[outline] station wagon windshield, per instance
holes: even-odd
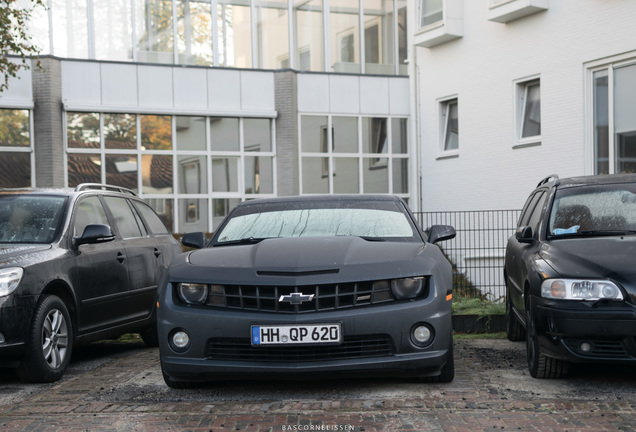
[[[591,187],[562,189],[558,191],[551,211],[549,227],[549,234],[551,238],[588,236],[619,235],[632,234],[636,233],[636,189],[631,185],[619,184],[621,185],[607,185]]]
[[[9,194],[0,196],[0,243],[51,243],[56,237],[63,211],[66,198],[62,197],[35,195],[18,195]]]
[[[355,208],[312,208],[310,209],[288,209],[245,214],[234,217],[229,220],[218,237],[219,244],[249,239],[255,239],[289,237],[346,236],[357,236],[369,239],[406,239],[411,240],[415,238],[415,231],[405,214],[401,212],[381,209]]]

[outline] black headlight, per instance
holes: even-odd
[[[208,287],[206,284],[190,283],[179,283],[177,286],[177,291],[180,299],[184,302],[190,304],[203,304],[207,301],[208,295]]]
[[[391,289],[395,297],[399,300],[416,298],[422,294],[424,290],[426,281],[425,277],[411,277],[409,278],[395,279],[391,281]]]

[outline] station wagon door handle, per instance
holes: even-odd
[[[158,248],[154,248],[154,254],[158,259],[161,254],[161,252]]]
[[[117,255],[117,260],[121,263],[123,263],[126,258],[125,254],[122,252],[118,252]]]

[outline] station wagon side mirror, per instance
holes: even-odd
[[[456,234],[454,227],[447,225],[434,225],[429,228],[428,242],[433,244],[442,241],[449,240],[455,238]]]
[[[532,229],[530,226],[522,226],[517,229],[515,233],[515,238],[521,243],[532,243],[534,240]]]
[[[184,246],[193,248],[200,249],[204,247],[206,243],[206,238],[205,233],[201,232],[195,232],[191,233],[188,233],[183,236],[181,242]]]
[[[115,239],[115,237],[110,226],[103,224],[88,224],[85,228],[83,233],[81,237],[76,237],[75,240],[77,245],[88,244],[92,244],[106,242],[111,241]]]

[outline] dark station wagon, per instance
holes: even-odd
[[[140,332],[147,345],[157,346],[156,315],[157,282],[173,257],[181,252],[181,247],[154,211],[130,190],[113,186],[82,184],[73,190],[51,189],[0,189],[0,366],[17,366],[18,375],[25,381],[48,382],[60,379],[69,363],[73,346],[78,343],[113,337],[130,332]]]

